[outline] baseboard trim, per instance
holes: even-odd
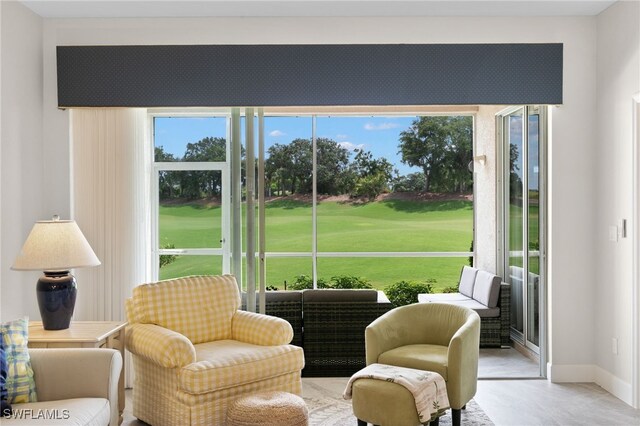
[[[547,367],[547,377],[553,383],[582,383],[586,382],[595,383],[622,401],[631,406],[633,405],[632,396],[632,388],[631,384],[624,381],[601,367],[592,364],[574,365],[554,365],[548,362]]]
[[[548,363],[547,366],[547,378],[553,383],[570,383],[591,382],[595,382],[594,368],[595,366],[590,364],[576,365],[560,365]]]
[[[598,366],[594,366],[595,383],[630,406],[633,406],[632,389],[631,383],[628,383],[616,376]]]

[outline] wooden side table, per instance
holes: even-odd
[[[29,325],[28,347],[33,348],[107,348],[119,350],[123,359],[123,367],[121,371],[118,387],[119,425],[123,422],[123,413],[125,405],[124,380],[124,365],[125,331],[126,322],[88,321],[72,321],[69,328],[64,330],[44,330],[41,321],[31,321]]]

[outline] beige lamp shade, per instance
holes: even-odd
[[[11,269],[20,270],[65,271],[74,268],[94,266],[100,265],[100,262],[84,236],[75,221],[67,220],[58,220],[37,221],[31,231]]]

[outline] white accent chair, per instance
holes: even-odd
[[[0,419],[1,426],[27,425],[52,425],[119,426],[118,395],[118,383],[122,366],[122,357],[118,350],[97,348],[70,348],[68,349],[29,349],[30,357],[35,379],[38,402],[17,404],[12,404],[13,416]]]

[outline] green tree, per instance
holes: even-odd
[[[411,173],[403,176],[400,176],[393,180],[392,184],[392,188],[394,192],[418,192],[423,190],[425,185],[425,175],[422,173]]]
[[[161,171],[159,174],[159,195],[161,200],[163,200],[180,197],[181,190],[180,183],[180,175],[174,171]],[[154,158],[156,162],[171,162],[180,161],[180,158],[176,158],[173,154],[165,152],[163,147],[159,146],[154,149],[155,153]]]
[[[445,163],[446,187],[451,191],[456,191],[462,193],[466,192],[472,188],[473,182],[473,175],[469,170],[469,163],[473,161],[473,126],[472,117],[468,116],[450,117],[447,129],[449,137],[449,143],[447,147]]]
[[[401,154],[401,161],[405,164],[422,168],[425,178],[424,192],[436,189],[443,192],[465,191],[471,186],[472,176],[468,171],[467,167],[472,158],[472,118],[461,116],[425,116],[417,119],[412,123],[411,127],[400,134],[399,147],[398,153]]]
[[[265,162],[265,177],[267,181],[267,187],[275,187],[281,195],[298,193],[305,194],[312,192],[312,158],[312,141],[298,138],[287,144],[274,144],[267,151],[268,156]],[[319,138],[316,142],[317,152],[317,189],[320,194],[336,194],[343,193],[349,185],[349,151],[331,139]]]
[[[346,192],[353,185],[348,168],[350,152],[331,139],[323,138],[318,138],[316,142],[317,151],[317,189],[318,193],[336,195]]]
[[[312,167],[311,144],[309,140],[303,139],[296,139],[288,144],[275,144],[267,150],[268,157],[265,162],[265,175],[269,182],[274,184],[279,189],[281,195],[307,192],[311,186],[312,174]]]
[[[182,173],[181,185],[182,197],[193,199],[203,197],[213,197],[221,195],[221,173],[217,171],[188,171]],[[226,160],[226,139],[217,137],[206,137],[195,143],[188,143],[184,154],[183,161],[213,162]]]
[[[265,175],[266,183],[265,187],[270,188],[274,187],[274,188],[281,196],[285,195],[287,187],[287,181],[290,172],[288,168],[289,164],[290,164],[287,151],[287,145],[279,144],[277,143],[268,148],[267,153],[267,157],[265,161]]]
[[[380,194],[388,190],[390,182],[392,181],[394,172],[393,165],[385,158],[373,158],[373,154],[369,151],[358,149],[350,168],[355,177],[355,184],[350,192],[352,196],[361,197],[366,197],[371,200],[376,198]]]
[[[520,158],[519,147],[515,144],[511,144],[510,147],[510,194],[510,202],[517,205],[522,202],[523,190],[523,183],[521,178],[520,163]]]
[[[312,171],[313,164],[312,157],[311,141],[299,138],[292,141],[287,147],[287,153],[290,159],[290,171],[291,193],[311,193]]]

